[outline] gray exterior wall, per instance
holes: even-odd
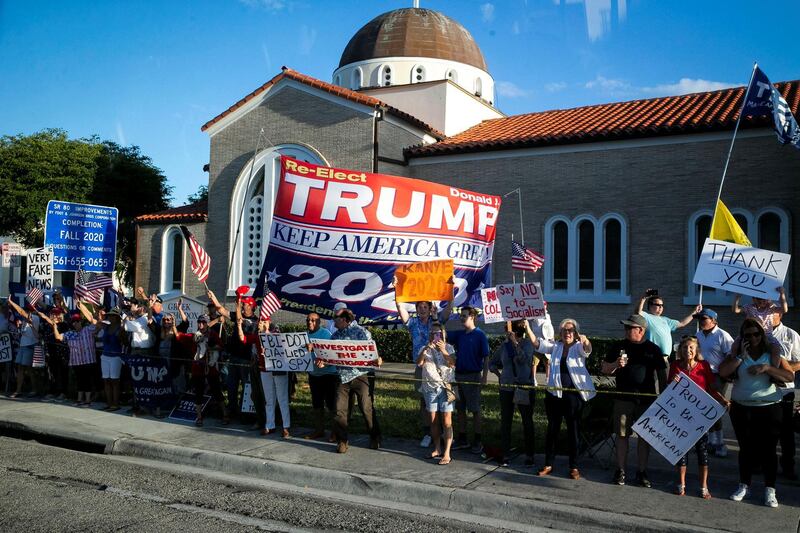
[[[525,240],[528,247],[541,252],[544,247],[544,224],[551,216],[564,215],[572,219],[581,214],[589,214],[599,217],[610,212],[619,213],[628,220],[628,263],[629,281],[626,294],[631,296],[630,304],[609,304],[551,303],[550,310],[554,322],[570,316],[581,322],[586,333],[607,336],[621,336],[619,320],[629,314],[646,288],[658,287],[665,300],[665,315],[681,320],[692,308],[683,304],[687,283],[688,218],[699,210],[713,208],[730,140],[667,144],[586,152],[559,153],[455,162],[455,157],[443,158],[436,164],[411,164],[410,176],[501,196],[518,187],[522,189]],[[800,159],[797,152],[781,146],[771,134],[763,137],[738,139],[721,198],[730,209],[743,208],[754,212],[766,206],[780,207],[789,213],[791,251],[797,250],[800,227]],[[494,283],[511,282],[510,243],[511,232],[519,240],[520,227],[517,197],[513,195],[504,199],[501,208],[493,266]],[[720,326],[734,331],[740,322],[729,310],[715,306],[720,313]],[[800,280],[800,266],[795,260],[791,266],[791,279]],[[785,322],[800,327],[800,321],[790,313]],[[527,275],[528,281],[541,281],[541,272]],[[795,301],[800,294],[794,282],[790,288]],[[695,331],[692,324],[683,333]]]
[[[175,224],[147,224],[138,226],[137,258],[136,271],[136,287],[142,286],[147,293],[160,292],[161,275],[162,247],[164,232]],[[203,285],[191,271],[191,261],[186,245],[183,249],[183,294],[205,301],[206,297],[206,291]],[[201,244],[207,241],[206,228],[206,222],[179,223],[186,225]],[[216,266],[213,255],[212,256],[212,265]]]

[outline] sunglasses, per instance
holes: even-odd
[[[571,333],[573,334],[577,331],[573,328],[563,328],[561,331],[565,333]]]
[[[625,330],[642,329],[641,326],[636,326],[624,325]]]
[[[315,319],[310,318],[305,320],[307,321],[305,322],[319,322],[319,319]]]
[[[694,336],[685,335],[681,337],[682,342],[683,341],[688,340],[697,340],[697,338],[698,337]]]
[[[653,307],[664,307],[664,304],[662,303],[651,303],[650,306]]]

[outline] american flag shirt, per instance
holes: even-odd
[[[96,328],[93,324],[82,328],[80,331],[71,330],[63,334],[63,338],[67,343],[69,347],[69,366],[77,366],[96,363],[95,340],[95,336]]]

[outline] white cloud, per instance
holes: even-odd
[[[124,130],[121,122],[117,119],[116,126],[117,142],[122,146],[127,146],[127,142]]]
[[[511,32],[514,35],[518,35],[521,33],[520,26],[518,21],[514,21],[512,25]]]
[[[484,22],[491,22],[494,20],[494,16],[495,6],[491,3],[485,3],[480,6],[480,9],[482,16]]]
[[[598,75],[595,79],[590,81],[585,84],[585,88],[590,89],[599,89],[607,91],[629,90],[631,88],[630,84],[620,79],[611,79]]]
[[[262,42],[261,45],[263,54],[265,59],[265,63],[267,68],[267,72],[270,73],[272,69],[272,63],[268,48],[267,47],[266,43]]]
[[[567,82],[550,82],[545,85],[545,90],[549,92],[559,92],[567,88]]]
[[[275,12],[283,9],[287,7],[287,3],[283,0],[238,0],[243,4],[249,7],[256,8],[262,8],[266,10]]]
[[[739,86],[737,84],[700,79],[682,78],[677,83],[669,84],[662,84],[652,87],[643,87],[642,91],[650,94],[667,96],[672,95],[678,95],[719,90]]]
[[[300,37],[299,50],[301,54],[305,55],[309,55],[315,43],[317,35],[317,30],[314,28],[310,28],[306,25],[302,25],[300,33]]]
[[[513,83],[508,81],[498,81],[495,85],[498,94],[505,97],[512,98],[517,98],[529,96],[530,92],[519,87]]]

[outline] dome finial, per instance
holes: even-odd
[[[412,5],[413,8],[419,8],[419,0],[413,0]]]

